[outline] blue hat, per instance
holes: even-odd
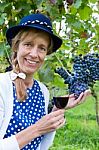
[[[42,14],[38,13],[37,14],[33,14],[23,17],[20,22],[17,26],[14,26],[8,29],[6,33],[6,37],[9,44],[11,46],[12,39],[16,36],[21,29],[29,27],[37,29],[40,29],[48,33],[49,33],[52,38],[53,42],[53,48],[52,52],[55,52],[59,47],[60,49],[60,47],[62,43],[62,41],[58,36],[54,35],[52,28],[52,25],[49,19],[49,18]]]

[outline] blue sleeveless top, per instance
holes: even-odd
[[[35,79],[32,88],[27,88],[27,93],[28,97],[27,97],[26,101],[20,102],[17,100],[16,93],[16,89],[14,83],[13,86],[13,99],[14,97],[13,113],[10,122],[5,135],[4,138],[11,137],[9,136],[14,135],[19,132],[23,130],[29,126],[36,123],[36,121],[37,121],[45,115],[45,104],[44,95],[43,95],[40,87],[37,81]],[[23,148],[21,149],[24,150],[36,150],[40,143],[43,137],[43,135],[34,139],[27,145]]]

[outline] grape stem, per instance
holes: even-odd
[[[70,75],[72,77],[70,73],[67,71],[62,62],[58,57],[56,53],[55,56],[63,69],[65,70],[69,77]]]

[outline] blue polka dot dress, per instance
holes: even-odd
[[[36,123],[36,121],[37,121],[45,115],[45,104],[44,97],[41,90],[39,85],[37,81],[35,80],[34,79],[34,83],[32,88],[28,88],[27,91],[28,96],[26,100],[27,101],[21,102],[20,102],[17,100],[16,93],[15,85],[13,83],[13,95],[14,99],[13,112],[10,122],[5,135],[4,138],[11,137],[9,136],[14,135],[19,132],[31,125]],[[43,135],[34,139],[27,145],[23,148],[21,149],[24,150],[36,150],[40,143],[43,137]]]

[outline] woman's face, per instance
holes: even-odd
[[[40,68],[44,61],[45,57],[47,53],[48,47],[50,43],[50,39],[48,35],[44,32],[39,32],[37,33],[31,30],[27,35],[28,36],[26,36],[22,38],[21,36],[21,38],[18,49],[17,54],[17,59],[19,66],[21,72],[23,72],[28,75],[32,75],[33,74]]]

